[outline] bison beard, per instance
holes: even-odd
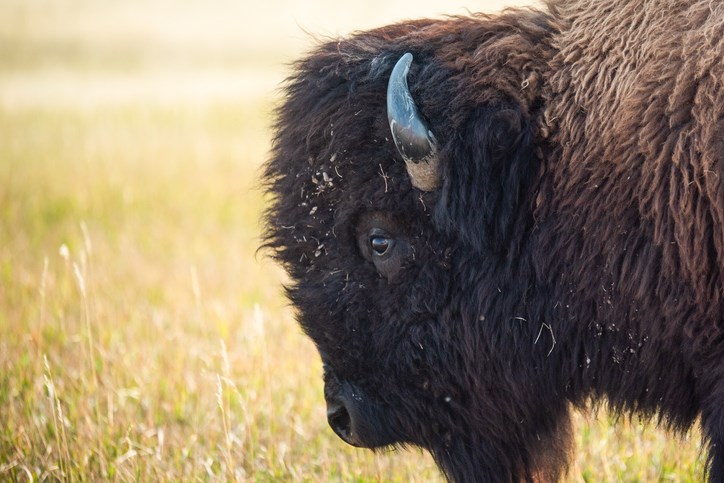
[[[290,273],[289,295],[302,327],[315,343],[323,360],[329,423],[342,439],[357,446],[417,445],[429,449],[447,477],[457,481],[552,481],[565,473],[571,444],[569,408],[604,401],[617,413],[639,413],[669,428],[684,431],[700,416],[709,453],[708,479],[724,482],[724,65],[724,3],[715,1],[648,0],[640,2],[571,0],[548,4],[546,10],[509,10],[497,16],[478,15],[401,23],[324,44],[298,64],[287,85],[285,103],[279,108],[273,152],[264,175],[273,198],[266,216],[266,245]]]

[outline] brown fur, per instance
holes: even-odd
[[[555,42],[558,53],[553,61],[545,111],[547,128],[555,132],[551,142],[559,148],[549,166],[553,191],[560,202],[545,208],[575,212],[583,227],[608,229],[630,209],[636,210],[644,221],[652,223],[656,242],[664,251],[661,270],[663,275],[684,275],[694,287],[701,306],[719,307],[724,294],[724,194],[722,148],[724,141],[724,2],[707,0],[688,3],[677,0],[610,1],[572,1],[549,5],[563,27]],[[613,222],[601,224],[602,216]]]

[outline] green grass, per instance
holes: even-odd
[[[104,37],[104,26],[77,30],[79,14],[95,20],[111,4],[83,1],[79,13],[67,6],[46,11],[46,3],[9,1],[0,5],[5,44],[0,49],[0,414],[0,480],[59,479],[63,480],[432,481],[441,479],[429,456],[419,451],[370,452],[345,446],[326,425],[320,363],[311,342],[301,335],[280,289],[285,274],[257,252],[264,197],[259,188],[259,167],[269,149],[269,115],[276,99],[255,89],[235,93],[234,83],[209,94],[205,72],[226,73],[234,81],[248,71],[265,77],[271,60],[263,53],[216,52],[225,42],[211,42],[211,62],[201,49],[188,58],[171,40],[155,41],[153,21],[140,33]],[[577,452],[569,481],[701,481],[703,461],[696,435],[684,440],[635,421],[613,424],[603,412],[596,418],[577,417]],[[153,2],[159,24],[174,21],[172,8]],[[119,23],[145,17],[140,12],[123,10]],[[188,74],[182,85],[169,81]],[[150,44],[152,55],[137,52]],[[166,63],[163,52],[177,53]]]

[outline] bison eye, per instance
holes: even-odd
[[[393,243],[393,240],[385,236],[377,234],[375,234],[370,237],[369,242],[371,248],[376,255],[381,256],[385,254],[389,250]]]
[[[388,215],[377,212],[363,214],[355,228],[357,246],[362,257],[373,265],[377,272],[389,282],[393,280],[412,257],[413,253],[412,247],[400,225]]]

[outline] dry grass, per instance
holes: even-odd
[[[272,14],[295,8],[294,4],[271,5],[251,17],[234,2],[220,1],[212,10],[199,1],[180,7],[168,2],[48,2],[11,0],[0,4],[0,431],[0,480],[76,480],[432,481],[440,478],[429,456],[415,451],[376,454],[344,446],[326,426],[318,358],[311,343],[300,334],[280,292],[282,272],[256,253],[263,196],[258,189],[258,168],[268,149],[268,127],[275,86],[285,74],[281,66],[310,40]],[[571,481],[700,481],[701,461],[696,440],[680,440],[634,422],[613,426],[604,415],[595,421],[579,418],[578,455]],[[373,20],[356,13],[358,28],[373,25]],[[322,4],[305,9],[310,18],[325,8]],[[420,14],[444,10],[430,2]],[[325,25],[335,25],[333,9]],[[414,6],[407,16],[419,15]]]

